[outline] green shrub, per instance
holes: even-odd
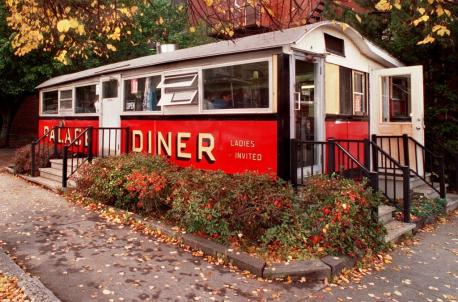
[[[76,181],[78,190],[83,196],[90,197],[102,203],[130,210],[139,208],[150,211],[159,207],[159,201],[163,195],[171,187],[173,172],[177,168],[169,163],[164,157],[154,157],[142,154],[133,153],[116,157],[98,158],[80,168]],[[154,172],[156,175],[165,178],[155,179],[161,182],[161,191],[151,195],[146,194],[151,185],[154,187],[154,177],[151,175],[142,180],[148,182],[148,187],[141,187],[139,183],[140,179],[134,176],[140,172],[146,174]]]
[[[364,184],[355,182],[351,180],[342,178],[312,177],[306,183],[301,195],[297,200],[295,216],[285,216],[282,224],[269,230],[263,238],[264,243],[268,248],[272,245],[286,253],[302,255],[311,254],[320,256],[345,254],[354,257],[363,255],[369,250],[379,251],[384,245],[385,228],[375,220],[373,214],[379,203],[378,197],[368,190]]]
[[[31,146],[30,144],[20,148],[16,150],[14,159],[15,165],[15,172],[22,174],[31,174],[32,167],[31,158]],[[37,170],[34,172],[39,173],[38,168],[48,167],[50,156],[48,150],[50,150],[46,145],[42,148],[37,147],[35,152],[36,166]]]
[[[204,171],[188,168],[181,171],[179,180],[171,195],[172,207],[169,213],[169,217],[191,232],[200,232],[217,238],[223,242],[227,242],[229,237],[241,234],[250,241],[256,242],[266,230],[278,224],[280,220],[282,213],[291,208],[293,200],[293,193],[292,188],[282,181],[269,176],[253,173],[248,173],[230,175],[220,171]]]
[[[411,214],[417,217],[423,218],[426,217],[433,217],[439,215],[443,213],[446,206],[446,200],[439,198],[430,199],[423,196],[417,196],[412,199],[411,210]]]
[[[130,154],[121,156],[95,160],[81,169],[77,179],[78,189],[84,196],[93,198],[103,203],[139,212],[157,213],[163,215],[173,223],[182,227],[188,232],[202,235],[226,244],[232,244],[251,251],[256,250],[276,259],[299,258],[344,254],[352,256],[361,256],[370,250],[377,252],[384,246],[385,229],[376,220],[373,216],[380,199],[362,184],[346,179],[331,177],[314,177],[309,179],[300,194],[296,195],[289,184],[275,177],[250,172],[230,175],[220,171],[207,171],[190,168],[179,168],[163,158],[139,154]]]

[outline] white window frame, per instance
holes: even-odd
[[[58,116],[60,115],[59,106],[59,89],[57,88],[49,88],[51,89],[46,89],[42,90],[40,94],[39,111],[41,116]],[[44,103],[43,105],[44,99],[44,93],[50,92],[54,92],[52,91],[57,91],[58,95],[57,101],[58,103],[58,112],[56,113],[46,113],[42,110],[44,109]]]
[[[262,58],[247,60],[230,62],[206,66],[201,68],[201,71],[199,77],[199,88],[201,92],[199,95],[199,113],[210,114],[235,114],[266,113],[273,113],[273,89],[274,83],[272,58],[271,56]],[[261,62],[268,62],[268,85],[269,91],[268,93],[269,97],[268,108],[240,108],[218,109],[205,109],[203,104],[204,86],[203,71],[207,69],[211,69],[215,68],[231,66],[248,64],[253,63],[258,63]]]
[[[201,94],[204,92],[198,93],[201,91],[200,82],[201,71],[201,67],[196,68],[191,68],[175,70],[164,72],[162,75],[162,79],[160,83],[157,87],[161,89],[161,100],[159,100],[158,105],[162,108],[165,106],[170,106],[191,105],[195,106],[201,104]],[[177,102],[179,101],[172,101],[172,99],[167,100],[165,104],[161,104],[162,99],[166,95],[165,90],[167,88],[192,87],[195,83],[197,79],[197,87],[193,96],[189,100],[183,101]],[[166,77],[181,77],[188,76],[191,74],[195,74],[192,80],[185,82],[185,85],[165,85],[164,82]]]
[[[160,76],[161,78],[161,83],[163,80],[163,73],[159,72],[160,73],[157,72],[153,73],[149,73],[134,75],[129,76],[120,78],[122,82],[121,89],[122,103],[123,107],[122,116],[129,116],[150,115],[162,115],[163,113],[163,106],[160,106],[160,110],[154,111],[125,111],[124,100],[125,102],[125,88],[124,81],[135,79],[143,78],[147,78],[156,76]],[[161,98],[163,94],[163,89],[161,87]]]
[[[363,72],[355,70],[352,70],[352,111],[353,115],[358,116],[368,116],[367,104],[367,100],[366,79],[366,74]],[[361,95],[362,97],[362,108],[364,109],[363,114],[356,114],[354,100],[355,93],[357,95]],[[360,75],[362,79],[362,88],[363,92],[356,92],[355,89],[355,83],[354,79],[356,74]]]
[[[121,92],[119,85],[121,85],[122,80],[119,75],[115,75],[117,76],[109,76],[105,77],[105,76],[100,78],[100,82],[99,101],[100,101],[104,99],[107,100],[114,100],[119,99]],[[116,80],[118,83],[117,96],[115,97],[110,97],[104,98],[103,95],[103,83],[106,82],[113,81],[111,80]]]
[[[60,87],[58,90],[58,111],[60,115],[63,114],[72,114],[74,113],[75,97],[75,91],[73,86],[67,86],[65,87]],[[68,90],[72,91],[72,96],[71,101],[72,104],[70,109],[62,109],[61,106],[61,100],[62,100],[61,96],[61,92],[64,91],[70,91]],[[65,100],[70,100],[68,99],[62,99]]]
[[[96,88],[96,94],[98,91],[98,102],[100,107],[101,99],[102,88],[100,85],[100,81],[96,81],[98,82],[93,82],[81,83],[73,87],[74,91],[74,100],[73,115],[78,116],[99,116],[101,112],[97,112],[97,107],[95,113],[76,113],[76,89],[81,87],[90,86],[95,86]]]

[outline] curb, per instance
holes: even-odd
[[[51,291],[44,286],[38,278],[31,277],[27,274],[15,263],[11,260],[7,254],[0,249],[0,272],[17,277],[19,281],[18,283],[21,288],[23,288],[24,292],[32,301],[37,302],[60,302],[61,300],[56,297]]]
[[[158,232],[178,240],[192,249],[202,251],[204,255],[211,256],[215,258],[224,259],[226,263],[232,264],[242,270],[248,271],[254,275],[262,278],[275,280],[280,279],[284,279],[289,277],[295,280],[304,278],[308,281],[326,281],[337,276],[346,268],[351,268],[355,265],[356,260],[347,256],[327,256],[321,259],[291,261],[286,263],[281,263],[269,265],[263,260],[257,257],[241,251],[236,251],[214,241],[191,234],[176,231],[163,223],[144,218],[137,214],[132,213],[132,218],[139,220]],[[115,211],[120,210],[109,206],[109,208]]]

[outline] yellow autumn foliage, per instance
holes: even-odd
[[[87,57],[89,51],[96,50],[97,55],[106,56],[109,52],[116,51],[116,47],[109,43],[104,45],[99,38],[102,33],[107,40],[119,41],[125,30],[127,24],[131,24],[129,19],[137,13],[138,7],[133,4],[114,3],[109,0],[80,0],[77,5],[71,1],[51,0],[44,1],[30,0],[6,0],[5,3],[9,12],[7,23],[14,32],[14,36],[12,40],[12,45],[17,56],[23,56],[38,48],[44,51],[56,51],[55,59],[63,63],[68,63],[70,58],[77,57]]]

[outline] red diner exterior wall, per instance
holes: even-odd
[[[215,170],[222,170],[229,173],[237,173],[247,171],[256,171],[260,173],[277,173],[277,121],[245,121],[223,120],[161,120],[129,119],[121,121],[121,127],[129,127],[131,135],[129,144],[132,150],[152,154],[168,155],[172,162],[184,167],[189,166],[202,169]],[[163,140],[170,149],[168,153]],[[212,151],[205,152],[208,148]]]

